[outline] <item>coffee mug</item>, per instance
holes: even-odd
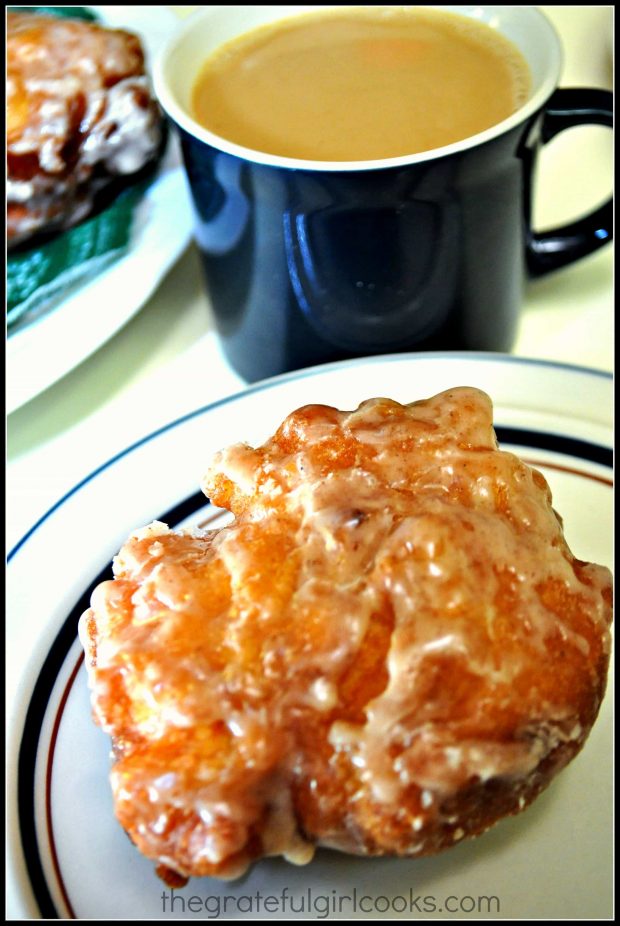
[[[224,43],[249,30],[314,8],[257,6],[253,7],[214,7],[200,11],[182,24],[154,65],[155,90],[168,117],[178,130],[195,213],[195,233],[218,331],[229,362],[248,381],[315,364],[362,355],[421,350],[509,351],[514,340],[525,280],[559,268],[597,249],[612,238],[612,200],[573,223],[540,234],[531,229],[532,201],[537,158],[542,146],[564,129],[583,124],[612,125],[613,95],[594,88],[557,89],[561,65],[560,41],[547,19],[533,7],[440,7],[485,22],[515,44],[529,65],[532,85],[528,100],[512,115],[483,132],[434,150],[375,161],[329,162],[284,157],[242,147],[204,128],[192,116],[190,95],[206,58]]]

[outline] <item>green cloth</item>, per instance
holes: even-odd
[[[99,17],[91,10],[85,7],[68,7],[40,6],[14,7],[8,6],[8,12],[34,12],[43,14],[47,14],[88,21],[98,21]]]
[[[142,183],[123,191],[105,211],[58,235],[39,246],[9,257],[7,263],[7,323],[10,328],[24,317],[37,314],[56,303],[70,288],[86,282],[123,254],[129,245],[134,210],[147,184]]]

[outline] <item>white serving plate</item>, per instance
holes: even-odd
[[[167,153],[156,178],[148,188],[136,211],[130,247],[125,254],[89,282],[70,292],[63,301],[8,334],[6,349],[6,412],[11,413],[50,386],[88,357],[111,337],[139,311],[189,244],[192,235],[193,221],[189,194],[176,138],[171,133]],[[152,62],[163,42],[179,20],[168,7],[92,6],[103,24],[136,32],[143,39],[148,63]]]
[[[591,370],[489,354],[421,354],[371,358],[323,366],[278,377],[189,414],[134,443],[73,488],[19,542],[9,556],[7,585],[8,827],[8,916],[79,918],[325,918],[324,909],[334,918],[609,918],[612,914],[612,699],[610,690],[584,750],[525,814],[503,821],[483,836],[433,858],[368,860],[321,850],[309,866],[297,868],[277,858],[260,862],[237,883],[194,878],[171,902],[168,889],[155,877],[153,865],[138,854],[114,819],[108,782],[109,740],[90,720],[89,697],[76,624],[96,581],[110,574],[110,561],[131,530],[158,517],[173,526],[213,516],[197,489],[211,452],[240,439],[260,444],[295,407],[314,401],[351,409],[365,398],[382,394],[406,403],[457,385],[475,385],[492,395],[499,442],[542,470],[552,488],[555,508],[563,515],[568,543],[576,557],[612,566],[612,378]]]

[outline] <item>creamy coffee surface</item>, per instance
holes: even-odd
[[[303,159],[345,161],[389,158],[427,151],[466,139],[504,120],[527,102],[530,86],[529,68],[517,47],[488,25],[458,14],[424,8],[361,7],[309,13],[252,30],[221,46],[204,64],[194,88],[192,110],[197,121],[216,134],[245,147],[277,155]]]

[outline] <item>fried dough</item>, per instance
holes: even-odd
[[[577,560],[569,549],[544,476],[497,446],[489,397],[476,389],[461,386],[409,406],[384,398],[370,399],[351,412],[314,404],[295,410],[262,447],[236,445],[215,455],[204,480],[204,491],[215,504],[232,510],[235,521],[217,531],[172,531],[158,521],[132,535],[114,561],[114,579],[100,585],[79,625],[92,689],[93,718],[114,740],[115,760],[111,778],[117,818],[144,855],[181,876],[236,877],[261,856],[281,855],[298,864],[309,861],[317,845],[360,855],[423,856],[441,851],[524,809],[583,746],[604,695],[610,646],[611,576],[606,568]]]
[[[119,177],[131,177],[156,157],[161,147],[163,118],[145,77],[143,48],[137,36],[123,30],[112,30],[89,22],[35,13],[8,12],[7,17],[7,239],[10,248],[41,234],[69,227],[89,216],[101,192]]]

